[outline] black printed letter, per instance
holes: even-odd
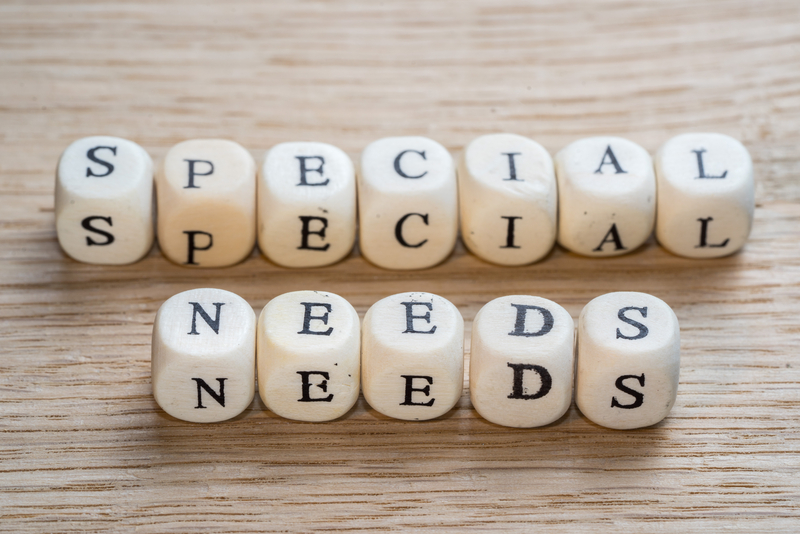
[[[603,174],[602,169],[604,165],[613,165],[615,169],[615,174],[627,173],[622,169],[617,160],[609,144],[603,156],[603,157],[599,166],[595,172],[595,174]]]
[[[321,178],[323,175],[323,166],[325,162],[324,158],[321,156],[294,156],[299,160],[300,166],[300,183],[296,184],[300,186],[304,185],[309,186],[324,186],[328,184],[330,180],[326,178],[324,181],[311,183],[307,182],[307,172],[318,172]],[[306,162],[309,159],[316,159],[320,161],[319,167],[315,168],[306,168]]]
[[[219,334],[221,307],[225,303],[213,303],[216,309],[216,315],[213,321],[199,303],[195,302],[189,302],[193,307],[191,331],[187,335],[200,335],[196,328],[196,320],[198,313],[201,317],[216,334]]]
[[[318,320],[327,326],[328,322],[328,313],[332,311],[332,304],[322,303],[300,302],[305,308],[303,323],[303,329],[296,334],[319,335],[330,336],[334,329],[331,327],[324,331],[312,331],[310,328],[310,324],[311,320]],[[317,316],[311,315],[313,307],[322,307],[327,310],[323,315]]]
[[[401,168],[400,163],[401,158],[408,152],[419,154],[422,158],[422,159],[426,160],[425,150],[421,152],[414,150],[406,150],[397,155],[394,161],[394,168],[397,173],[401,176],[405,178],[412,179],[416,179],[424,177],[427,173],[427,170],[421,174],[414,176],[407,175]]]
[[[425,394],[425,396],[430,396],[430,385],[428,385],[422,388],[413,388],[413,379],[424,379],[429,384],[433,384],[433,378],[429,376],[405,375],[400,375],[406,380],[405,389],[405,397],[404,401],[399,405],[425,406],[433,406],[435,399],[431,399],[425,403],[420,402],[418,403],[412,402],[412,396],[413,392],[421,392]]]
[[[721,179],[725,178],[727,174],[727,169],[720,175],[716,176],[706,175],[704,169],[703,159],[702,154],[707,151],[703,148],[697,150],[692,150],[696,155],[699,175],[695,178],[700,179]]]
[[[512,336],[537,337],[545,335],[551,331],[554,325],[554,319],[550,311],[542,307],[532,305],[510,304],[517,309],[517,312],[514,330],[508,334]],[[528,310],[535,310],[541,313],[543,320],[543,326],[538,332],[526,332],[525,327]]]
[[[522,180],[518,180],[516,176],[516,172],[514,156],[522,154],[520,153],[501,153],[507,156],[509,161],[509,171],[510,177],[502,180],[507,181],[524,181]]]
[[[641,376],[633,375],[627,375],[621,376],[616,380],[615,385],[619,390],[634,397],[635,401],[631,404],[627,405],[622,405],[617,401],[616,397],[612,397],[611,407],[616,407],[626,409],[633,409],[642,406],[644,397],[643,393],[631,389],[624,385],[623,381],[630,378],[636,379],[643,388],[645,385],[645,376],[643,373]]]
[[[592,250],[598,252],[602,251],[603,246],[607,243],[614,243],[615,247],[615,250],[625,250],[627,249],[623,246],[615,223],[613,223],[610,229],[604,237],[598,247]]]
[[[428,302],[404,302],[402,303],[406,308],[406,319],[407,329],[402,333],[432,334],[435,332],[437,327],[434,325],[429,331],[416,331],[413,324],[414,319],[424,319],[428,323],[430,323],[430,310],[423,315],[417,316],[413,315],[413,306],[424,306],[432,311],[432,303]]]
[[[204,160],[192,160],[184,159],[184,161],[188,162],[188,185],[183,188],[201,188],[194,184],[194,180],[195,176],[206,176],[211,175],[214,171],[214,167],[212,162]],[[208,171],[204,173],[196,172],[195,169],[195,163],[203,163],[208,165]]]
[[[184,264],[191,265],[198,265],[198,263],[194,261],[194,252],[197,250],[202,251],[210,249],[213,244],[212,234],[202,231],[185,231],[182,233],[187,234],[188,240],[188,245],[187,262]],[[208,244],[204,247],[198,247],[195,243],[195,235],[204,235],[208,237]]]
[[[311,250],[326,251],[330,246],[330,242],[322,246],[311,246],[308,242],[310,235],[318,235],[320,239],[324,239],[326,230],[328,223],[328,219],[326,218],[314,216],[299,216],[302,223],[301,236],[301,245],[297,249]],[[319,230],[313,231],[309,229],[310,221],[321,221],[322,226]],[[309,185],[325,185],[323,184],[306,184]]]
[[[540,398],[548,394],[552,386],[552,378],[548,371],[543,367],[537,365],[523,364],[517,364],[507,363],[508,366],[513,369],[514,375],[512,393],[507,397],[511,399],[517,399],[532,400]],[[531,370],[539,374],[541,381],[541,385],[538,391],[533,394],[525,394],[525,389],[523,386],[524,370]]]
[[[634,336],[627,336],[622,334],[618,328],[616,331],[616,339],[620,338],[628,340],[634,340],[641,339],[647,336],[649,332],[648,328],[644,325],[634,320],[629,318],[624,315],[625,311],[634,310],[639,311],[643,318],[647,318],[647,307],[626,307],[619,310],[618,314],[618,318],[629,325],[636,327],[640,332]]]
[[[86,177],[105,177],[111,174],[115,167],[109,162],[100,159],[94,154],[101,149],[106,149],[111,151],[115,156],[117,153],[117,147],[103,146],[99,146],[89,149],[87,152],[88,159],[103,166],[108,170],[103,174],[95,174],[91,168],[87,167],[86,172]]]
[[[80,226],[89,231],[94,232],[106,238],[106,241],[100,242],[94,241],[90,236],[86,236],[87,246],[94,246],[92,245],[102,246],[109,245],[114,242],[115,238],[111,233],[96,228],[91,225],[92,221],[97,220],[102,220],[108,223],[109,226],[112,226],[112,217],[95,216],[91,216],[83,219]]]
[[[502,219],[507,219],[508,221],[506,245],[499,248],[514,248],[518,249],[522,247],[514,245],[515,224],[515,220],[522,219],[522,217],[516,216],[501,216]]]
[[[714,248],[721,248],[726,246],[729,241],[729,237],[720,243],[716,244],[708,244],[707,241],[708,226],[710,221],[714,221],[712,217],[709,217],[704,219],[702,218],[696,219],[701,223],[700,240],[699,245],[695,246],[695,248],[703,248],[707,247]]]
[[[219,378],[215,379],[219,382],[219,395],[201,378],[192,378],[197,384],[197,405],[194,409],[205,409],[206,407],[202,405],[201,393],[203,389],[216,401],[223,407],[225,406],[224,382],[228,378]]]
[[[310,395],[310,387],[314,385],[322,390],[323,393],[327,393],[327,382],[329,379],[329,373],[320,371],[298,371],[302,378],[302,398],[297,400],[300,402],[332,402],[334,395],[330,394],[325,397],[312,398]],[[318,384],[311,384],[309,380],[309,375],[318,375],[323,377],[323,380]]]
[[[420,247],[425,244],[429,240],[425,239],[420,242],[416,244],[410,244],[406,242],[404,238],[402,233],[403,225],[408,218],[412,216],[416,216],[421,217],[425,225],[428,225],[428,214],[410,213],[405,215],[400,219],[396,225],[395,230],[395,236],[399,243],[403,246],[411,248],[416,248]]]

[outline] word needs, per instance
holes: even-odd
[[[257,318],[247,301],[228,291],[207,288],[186,291],[169,298],[159,309],[154,324],[152,344],[152,383],[155,400],[169,415],[190,422],[218,422],[237,416],[253,402],[257,373],[258,393],[268,409],[281,417],[303,421],[329,421],[345,415],[355,404],[361,391],[371,408],[391,418],[419,421],[436,418],[450,411],[461,397],[464,379],[464,321],[458,309],[446,299],[430,293],[402,293],[379,300],[367,312],[361,324],[353,306],[339,295],[318,291],[296,291],[272,299]],[[679,378],[680,336],[678,321],[672,309],[660,299],[644,293],[618,292],[602,295],[587,304],[580,315],[576,332],[571,315],[557,303],[535,296],[515,295],[498,298],[485,305],[474,319],[471,337],[469,388],[472,405],[484,419],[502,426],[528,428],[551,424],[566,413],[574,397],[579,410],[595,424],[614,429],[631,429],[653,425],[666,417],[675,402]]]
[[[467,248],[481,259],[501,265],[524,265],[542,259],[556,243],[580,255],[604,257],[632,252],[654,232],[659,243],[673,253],[694,259],[726,256],[740,249],[750,234],[754,208],[753,168],[749,153],[741,143],[723,134],[691,133],[672,138],[661,147],[654,160],[642,146],[618,137],[591,137],[571,143],[552,158],[542,146],[528,138],[511,134],[490,134],[472,140],[456,161],[442,145],[425,137],[396,137],[377,140],[363,150],[357,174],[349,155],[329,144],[310,142],[281,143],[269,150],[258,170],[251,154],[236,142],[216,139],[184,141],[171,148],[155,170],[150,156],[137,144],[120,138],[102,136],[79,139],[66,149],[58,164],[55,199],[58,240],[65,253],[81,262],[124,265],[139,260],[151,249],[156,233],[162,253],[174,263],[191,267],[218,267],[236,264],[251,254],[256,243],[267,259],[285,267],[315,267],[335,263],[351,253],[358,232],[361,253],[373,264],[388,269],[423,269],[440,263],[452,252],[459,232]],[[153,178],[159,215],[154,226]]]

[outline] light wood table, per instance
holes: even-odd
[[[0,532],[359,531],[387,529],[533,531],[542,526],[568,531],[800,531],[800,93],[800,2],[784,1],[425,2],[162,2],[1,2],[0,18]],[[280,269],[256,253],[235,268],[194,271],[171,264],[155,249],[140,263],[119,268],[80,264],[64,256],[55,239],[52,174],[61,151],[74,139],[93,134],[117,135],[139,142],[157,159],[179,140],[207,137],[235,139],[260,158],[265,149],[281,141],[314,140],[335,144],[355,157],[370,141],[390,135],[429,135],[455,152],[477,135],[504,130],[535,138],[553,153],[576,138],[604,134],[622,135],[653,151],[673,134],[711,130],[738,137],[753,154],[757,179],[756,225],[744,251],[726,259],[695,261],[672,256],[651,241],[639,251],[614,259],[585,259],[556,248],[544,261],[518,269],[488,265],[460,248],[442,265],[421,272],[391,272],[367,264],[356,251],[339,265],[311,270]],[[682,324],[682,370],[678,400],[669,418],[653,428],[613,432],[590,423],[575,407],[549,427],[527,430],[505,429],[482,420],[471,407],[467,390],[452,413],[428,423],[402,422],[382,417],[362,400],[344,419],[309,425],[280,419],[256,401],[242,416],[223,424],[199,425],[174,420],[156,406],[150,387],[150,333],[157,306],[176,292],[205,285],[235,291],[259,311],[272,297],[291,290],[324,289],[348,298],[362,315],[372,303],[395,292],[419,290],[437,293],[456,303],[469,325],[478,309],[494,297],[520,293],[544,296],[563,304],[575,318],[587,302],[601,293],[627,289],[653,293],[673,306]]]

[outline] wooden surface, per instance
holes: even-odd
[[[361,531],[386,529],[533,531],[542,526],[568,531],[799,531],[800,499],[800,323],[800,2],[784,1],[424,2],[153,2],[1,2],[0,14],[0,532]],[[717,131],[739,138],[754,155],[758,202],[752,237],[741,253],[721,260],[687,260],[672,256],[651,242],[635,253],[614,259],[585,259],[556,248],[544,261],[524,268],[501,268],[481,262],[460,248],[442,265],[419,273],[389,272],[367,264],[356,252],[339,265],[313,270],[286,270],[256,254],[232,269],[190,270],[171,264],[156,249],[141,263],[121,268],[72,262],[57,247],[53,216],[53,172],[60,152],[74,139],[98,133],[133,139],[159,159],[172,144],[189,138],[218,137],[239,141],[259,158],[274,143],[297,140],[330,141],[354,156],[372,140],[389,135],[427,135],[456,151],[479,134],[505,130],[535,138],[553,153],[576,138],[607,133],[625,136],[653,151],[670,136],[687,131]],[[477,309],[494,297],[516,293],[536,294],[562,303],[574,317],[595,295],[616,290],[649,291],[672,305],[682,324],[682,368],[678,400],[669,418],[651,429],[612,432],[589,423],[574,407],[559,421],[543,429],[515,430],[488,424],[471,409],[467,390],[454,411],[431,423],[402,422],[381,417],[363,402],[336,423],[306,424],[279,419],[256,401],[240,418],[219,425],[197,425],[174,420],[156,407],[150,387],[150,334],[157,306],[179,291],[204,285],[235,291],[259,310],[274,296],[290,290],[323,289],[347,297],[362,315],[373,302],[395,292],[418,290],[439,293],[459,306],[469,329]]]

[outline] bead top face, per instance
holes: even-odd
[[[251,404],[255,389],[255,314],[248,303],[233,293],[218,289],[204,288],[183,292],[168,299],[159,309],[154,323],[152,347],[152,372],[153,392],[157,402],[168,414],[183,420],[197,422],[215,422],[235,417]]]
[[[442,145],[428,138],[415,136],[382,138],[367,146],[361,155],[360,176],[365,186],[371,189],[385,194],[400,195],[409,194],[414,196],[426,193],[438,193],[442,187],[453,188],[455,181],[455,170],[452,156]]]
[[[576,141],[563,149],[555,156],[559,191],[559,220],[558,243],[574,252],[589,256],[612,256],[629,252],[640,246],[651,235],[655,219],[656,185],[651,156],[642,147],[628,140],[616,137],[594,137]]]
[[[151,158],[139,145],[124,139],[107,136],[93,136],[74,141],[63,153],[57,167],[55,198],[55,212],[58,240],[63,250],[77,261],[101,264],[125,264],[140,260],[150,249],[153,242],[153,166]]]
[[[475,181],[502,192],[513,192],[519,196],[538,198],[546,198],[548,207],[555,213],[556,208],[554,167],[552,159],[546,149],[531,139],[515,134],[501,133],[481,136],[472,141],[464,150],[463,155],[464,171]]]

